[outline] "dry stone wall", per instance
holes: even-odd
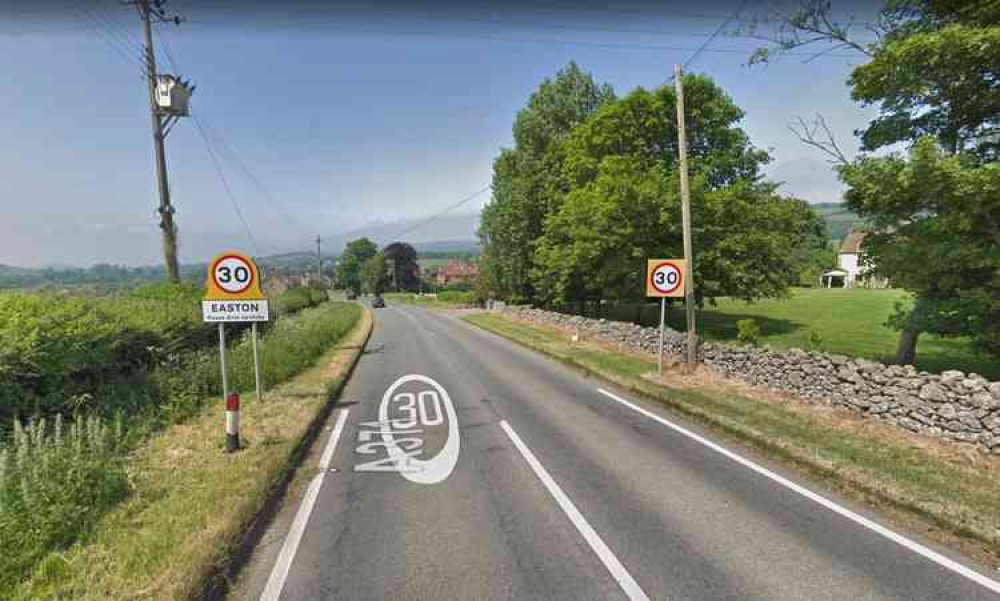
[[[726,376],[757,385],[792,393],[806,401],[841,406],[928,436],[973,445],[984,451],[1000,454],[1000,382],[990,382],[977,374],[949,371],[938,374],[919,372],[912,366],[885,365],[875,361],[801,349],[779,350],[703,342],[699,346],[699,359]],[[505,307],[501,311],[518,319],[555,326],[580,335],[583,339],[616,344],[624,350],[656,354],[659,341],[658,328],[564,314],[527,307]],[[685,335],[668,328],[665,334],[664,351],[666,355],[680,355],[684,352]]]

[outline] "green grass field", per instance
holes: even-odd
[[[782,348],[798,347],[808,349],[811,331],[816,331],[821,337],[820,350],[854,356],[885,360],[893,357],[898,333],[883,325],[897,302],[907,300],[908,294],[902,290],[884,289],[815,289],[799,288],[793,290],[790,299],[768,300],[750,304],[740,300],[720,299],[715,307],[708,306],[697,314],[699,331],[710,340],[736,341],[736,321],[743,319],[755,319],[761,330],[760,343]],[[921,335],[918,346],[918,368],[932,372],[954,369],[981,374],[993,380],[1000,380],[1000,361],[975,354],[966,339]],[[639,315],[644,325],[657,325],[659,317],[659,305],[650,303],[639,308],[634,305],[612,307],[602,317],[633,322]],[[683,306],[677,305],[667,310],[667,324],[678,330],[685,330]]]

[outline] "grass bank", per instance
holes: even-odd
[[[567,334],[554,328],[518,322],[493,314],[477,314],[464,317],[467,321],[660,402],[723,433],[801,469],[847,495],[881,509],[912,530],[923,531],[991,565],[1000,565],[1000,507],[995,498],[1000,486],[1000,460],[917,437],[842,410],[811,406],[783,396],[754,394],[741,387],[714,380],[711,386],[678,374],[666,376],[661,385],[648,378],[656,369],[656,361],[643,356],[622,354],[595,344],[571,342]]]
[[[434,308],[460,308],[473,306],[475,303],[472,293],[453,291],[446,291],[432,295],[419,295],[412,293],[387,293],[383,295],[387,302],[394,302]]]
[[[197,410],[183,420],[153,431],[126,456],[115,456],[94,475],[98,483],[106,483],[109,474],[122,476],[111,480],[118,503],[99,515],[53,514],[48,498],[38,502],[53,522],[74,524],[72,536],[52,537],[17,564],[35,566],[26,582],[0,591],[0,598],[31,599],[185,599],[198,593],[205,577],[229,558],[245,526],[259,510],[315,416],[327,403],[331,386],[346,370],[371,324],[366,314],[356,303],[328,303],[277,321],[263,340],[265,373],[270,383],[288,382],[267,392],[264,402],[253,402],[248,342],[240,341],[231,349],[233,381],[245,392],[242,416],[245,449],[233,456],[223,453],[223,406],[213,398],[200,398]],[[4,574],[7,583],[23,580],[16,574]],[[53,463],[41,456],[37,466],[48,467]],[[70,511],[79,504],[65,504]]]
[[[904,290],[855,288],[844,289],[796,288],[792,290],[790,298],[764,300],[753,303],[724,298],[698,312],[699,333],[709,340],[735,341],[737,337],[737,320],[754,319],[761,328],[760,343],[782,348],[810,348],[810,337],[815,331],[821,339],[819,348],[824,351],[885,361],[894,355],[898,333],[884,325],[897,302],[908,302],[909,296]],[[937,372],[952,369],[979,373],[993,380],[1000,380],[1000,362],[973,353],[967,339],[924,335],[919,338],[917,367],[923,370]],[[605,306],[601,316],[609,319],[636,322],[652,327],[659,324],[659,303]],[[683,307],[678,305],[668,310],[667,317],[668,325],[682,331],[686,328]]]

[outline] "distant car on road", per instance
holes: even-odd
[[[386,305],[384,299],[381,297],[376,296],[371,303],[373,308],[384,308]]]
[[[347,300],[356,300],[357,298],[357,294],[353,291],[347,291],[346,296]]]

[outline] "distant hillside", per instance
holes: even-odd
[[[413,245],[418,254],[423,255],[478,255],[481,250],[478,240],[443,240],[445,241],[414,243]]]
[[[455,215],[444,215],[428,219],[399,220],[390,222],[382,221],[374,221],[359,228],[332,236],[330,240],[330,251],[336,254],[340,252],[347,241],[366,236],[380,246],[396,241],[408,242],[418,249],[428,244],[461,245],[475,245],[476,236],[479,220],[479,214],[457,214]]]
[[[826,223],[829,230],[831,239],[841,241],[851,229],[864,227],[866,222],[848,209],[841,203],[819,203],[811,205],[820,215]]]

